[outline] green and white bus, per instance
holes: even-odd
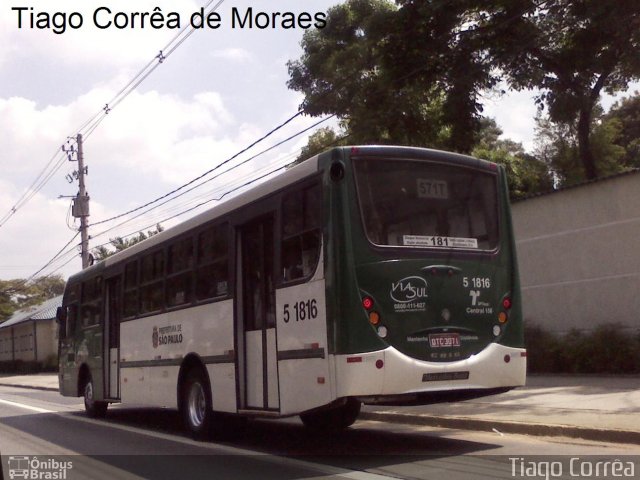
[[[501,166],[471,157],[427,149],[385,146],[332,148],[199,215],[80,272],[69,279],[60,312],[59,381],[62,395],[83,396],[89,416],[104,416],[108,402],[179,408],[192,435],[202,436],[218,413],[275,418],[298,415],[310,427],[345,428],[355,421],[362,404],[413,405],[467,399],[502,392],[524,384],[526,366],[518,275],[505,172]]]

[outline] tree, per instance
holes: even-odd
[[[587,180],[581,161],[578,134],[576,122],[563,123],[553,122],[547,117],[539,116],[536,120],[536,146],[535,155],[551,169],[554,175],[557,186],[567,186]],[[625,165],[624,158],[626,154],[625,148],[617,143],[622,129],[620,119],[603,115],[601,107],[596,106],[590,129],[590,147],[594,155],[595,166],[601,176],[606,176],[628,170],[629,166]]]
[[[604,117],[604,122],[613,122],[617,127],[617,137],[614,142],[625,150],[624,156],[620,160],[621,164],[629,168],[640,168],[640,93],[636,92],[632,97],[625,98],[620,101],[615,103]]]
[[[302,148],[301,152],[294,163],[299,163],[315,155],[316,155],[333,146],[344,145],[346,140],[345,136],[337,134],[331,127],[325,127],[318,130],[309,136],[307,145]]]
[[[40,277],[28,283],[25,279],[0,280],[0,322],[3,322],[17,311],[32,306],[37,305],[49,299],[62,294],[64,290],[65,282],[61,276],[57,275]]]
[[[533,194],[553,190],[553,179],[548,167],[533,156],[526,153],[521,143],[510,140],[500,139],[503,132],[493,119],[484,118],[481,123],[480,139],[472,154],[477,157],[504,165],[506,170],[511,200],[520,199]]]
[[[540,3],[533,0],[499,0],[491,2],[486,11],[479,14],[481,28],[486,29],[489,51],[513,88],[520,89],[540,88],[542,92],[537,98],[540,108],[547,106],[549,118],[552,122],[572,126],[575,130],[579,159],[587,179],[594,179],[600,174],[593,146],[592,130],[594,110],[603,91],[612,93],[626,89],[630,81],[640,77],[640,2],[620,0],[556,0]]]
[[[468,0],[396,0],[396,5],[384,0],[350,0],[330,10],[326,29],[306,32],[302,45],[305,53],[299,60],[289,63],[289,87],[305,94],[304,108],[310,115],[337,114],[347,132],[354,135],[354,143],[392,143],[440,147],[463,152],[470,152],[476,143],[482,109],[478,95],[495,87],[499,78],[505,78],[512,89],[541,89],[537,100],[540,107],[546,107],[551,122],[574,125],[579,159],[586,178],[594,178],[599,174],[592,139],[593,114],[602,92],[612,93],[626,89],[630,80],[640,77],[640,2],[627,0]]]
[[[459,0],[395,0],[399,7],[392,24],[390,38],[386,45],[385,59],[393,76],[420,89],[434,92],[440,95],[439,122],[444,127],[446,135],[441,135],[443,148],[468,154],[475,146],[480,128],[483,110],[480,98],[483,92],[494,89],[499,79],[486,45],[484,32],[478,26],[474,15],[479,11],[484,11],[487,1]]]
[[[393,3],[383,0],[350,0],[329,10],[325,29],[307,31],[302,39],[303,56],[298,60],[289,62],[289,88],[304,93],[305,98],[302,105],[307,113],[314,116],[336,114],[341,121],[341,126],[350,136],[353,143],[386,143],[445,148],[469,153],[475,141],[474,135],[479,130],[480,104],[475,100],[479,90],[492,86],[492,77],[487,74],[489,68],[479,56],[473,55],[471,45],[450,32],[450,26],[462,21],[460,8],[443,8],[422,12],[420,3],[407,2],[398,9]],[[435,20],[430,14],[439,15]],[[423,15],[418,17],[415,9]]]
[[[160,224],[157,224],[155,230],[148,230],[146,234],[144,232],[140,232],[135,236],[126,239],[122,237],[115,237],[110,239],[110,243],[114,250],[109,249],[105,246],[100,246],[93,250],[92,253],[95,259],[99,261],[103,260],[113,255],[145,240],[165,230]]]

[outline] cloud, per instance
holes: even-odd
[[[221,59],[228,60],[240,63],[245,63],[253,60],[253,55],[248,51],[242,48],[225,48],[227,49],[216,50],[211,53],[211,57]]]
[[[88,167],[87,188],[91,197],[91,222],[109,218],[160,196],[214,168],[262,136],[269,128],[249,122],[238,122],[228,110],[220,94],[213,91],[203,91],[186,98],[149,89],[145,92],[135,91],[105,117],[98,128],[84,140],[85,163]],[[0,200],[0,215],[4,215],[16,202],[23,190],[59,149],[66,136],[101,109],[105,98],[111,98],[123,81],[117,77],[79,96],[67,104],[39,106],[36,102],[20,97],[0,98],[0,141],[3,145],[0,167],[3,173]],[[57,199],[58,195],[74,196],[77,191],[77,183],[67,183],[64,176],[77,168],[77,164],[68,162],[60,152],[63,165],[43,190],[15,214],[0,231],[0,265],[25,265],[23,270],[13,272],[17,276],[27,277],[35,271],[34,263],[41,266],[65,244],[74,233],[65,226],[70,199]],[[198,189],[129,223],[119,226],[117,221],[91,229],[92,248],[118,235],[125,235],[150,226],[246,182],[250,178],[293,156],[293,145],[288,145],[241,166]],[[307,118],[293,123],[247,153],[220,169],[220,173],[314,122]],[[79,268],[79,259],[61,271],[67,276]],[[162,223],[166,228],[187,217]],[[0,269],[0,278],[12,275]]]
[[[148,19],[143,27],[139,16],[132,19],[134,13],[153,12],[157,6],[166,17],[171,12],[180,13],[181,27],[189,24],[190,14],[199,8],[199,4],[191,0],[176,2],[165,0],[139,0],[132,2],[125,0],[111,0],[106,4],[73,0],[57,0],[54,5],[48,0],[15,0],[10,8],[3,8],[0,14],[0,66],[9,62],[29,58],[40,57],[65,65],[98,65],[105,67],[136,65],[154,55],[178,33],[181,29],[157,28],[150,27]],[[94,14],[99,7],[97,22],[103,26],[112,23],[108,28],[98,28],[94,23]],[[79,28],[72,27],[79,25],[80,14],[83,22]]]

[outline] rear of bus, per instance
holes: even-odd
[[[521,302],[506,178],[502,166],[470,157],[432,150],[403,147],[345,147],[332,150],[319,159],[327,174],[326,231],[327,304],[332,349],[335,355],[336,398],[353,397],[369,403],[402,404],[422,404],[477,397],[501,392],[525,384],[526,352],[524,348]]]

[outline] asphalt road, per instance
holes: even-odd
[[[570,459],[579,457],[581,462],[600,460],[620,460],[630,473],[630,462],[634,462],[634,470],[640,471],[640,446],[597,443],[558,438],[544,438],[422,427],[360,420],[351,429],[334,436],[311,435],[297,420],[273,421],[252,421],[236,425],[206,442],[195,442],[184,435],[177,412],[159,409],[110,407],[106,420],[90,420],[83,414],[81,399],[62,397],[52,392],[0,387],[0,451],[5,480],[22,473],[26,457],[30,468],[40,471],[40,478],[91,479],[145,478],[152,479],[297,479],[346,478],[354,480],[376,480],[386,478],[455,480],[459,479],[530,478],[529,462],[558,462],[555,469],[563,468],[562,475],[553,478],[576,478],[569,466]],[[538,469],[534,478],[545,478]]]

